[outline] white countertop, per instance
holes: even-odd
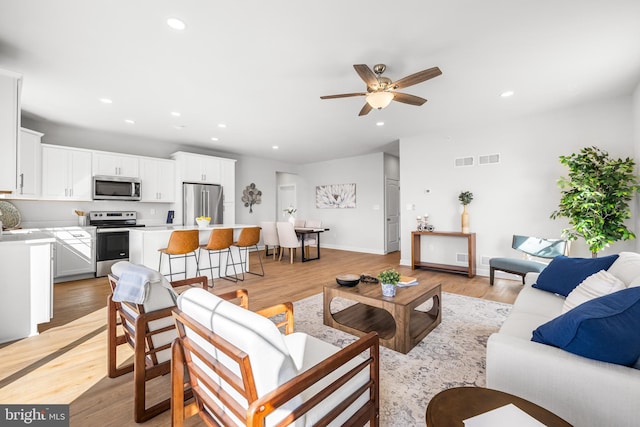
[[[228,228],[239,229],[251,227],[255,227],[258,225],[244,224],[212,224],[206,227],[200,227],[196,225],[174,225],[166,224],[168,225],[156,226],[151,226],[131,228],[129,232],[139,232],[143,233],[156,232],[172,231],[177,230],[198,230],[202,231],[211,230],[215,228]]]
[[[55,239],[50,233],[34,231],[33,232],[29,231],[30,232],[3,232],[0,236],[0,244],[9,243],[33,244],[38,243],[54,243]]]

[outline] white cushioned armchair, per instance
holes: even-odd
[[[293,305],[287,303],[257,312],[252,312],[221,299],[201,289],[191,289],[180,295],[174,315],[179,335],[172,347],[172,417],[174,426],[182,425],[185,417],[197,414],[210,425],[278,426],[283,425],[378,425],[379,391],[379,345],[377,333],[371,333],[342,349],[303,333],[293,331]],[[195,399],[194,405],[183,406],[185,364]],[[278,324],[271,320],[277,313],[284,313],[284,319]],[[285,335],[280,332],[279,327],[285,327]]]

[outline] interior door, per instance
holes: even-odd
[[[278,210],[277,221],[282,221],[289,217],[284,213],[284,209],[292,206],[297,208],[296,188],[296,184],[283,184],[278,186]]]
[[[399,250],[400,234],[400,214],[399,181],[394,179],[386,178],[385,199],[385,205],[386,227],[385,231],[386,241],[386,253],[394,252]]]

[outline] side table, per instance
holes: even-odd
[[[464,420],[489,411],[509,404],[513,404],[532,417],[549,427],[572,427],[569,423],[547,410],[529,401],[507,393],[491,389],[479,387],[457,387],[442,391],[434,396],[429,403],[426,412],[426,426],[431,427],[464,427]]]

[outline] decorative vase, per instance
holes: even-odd
[[[293,215],[289,215],[288,221],[293,225],[295,225],[295,217]]]
[[[396,288],[397,286],[393,284],[381,283],[382,293],[383,296],[388,297],[394,297],[396,294]]]
[[[467,209],[467,205],[463,205],[463,211],[461,217],[461,223],[462,233],[468,233],[470,232],[469,225],[469,214]]]

